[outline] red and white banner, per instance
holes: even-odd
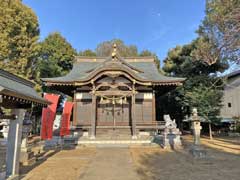
[[[43,107],[42,114],[41,133],[41,138],[44,140],[49,139],[47,140],[52,139],[53,129],[53,123],[55,119],[57,106],[59,98],[59,95],[53,94],[44,93],[44,98],[52,103],[53,104],[48,105],[48,107],[44,108]]]
[[[71,102],[65,102],[63,111],[61,123],[60,136],[70,135],[70,119],[73,106],[73,103]]]

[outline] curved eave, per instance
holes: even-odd
[[[47,87],[48,86],[56,85],[60,86],[64,85],[65,86],[77,86],[90,84],[94,78],[95,78],[102,73],[107,72],[121,72],[126,74],[129,78],[134,79],[135,82],[139,84],[146,85],[178,85],[176,86],[182,85],[182,82],[185,81],[185,78],[180,78],[168,77],[168,79],[164,80],[156,80],[146,79],[141,77],[136,73],[131,70],[127,67],[121,67],[117,66],[113,67],[112,66],[108,67],[104,67],[97,69],[89,74],[87,76],[80,80],[70,80],[72,81],[56,80],[52,79],[44,78],[41,79]]]
[[[134,79],[142,83],[142,82],[145,83],[143,82],[148,82],[149,80],[144,79],[140,77],[134,72],[133,71],[133,70],[126,66],[124,67],[125,66],[121,66],[118,64],[112,64],[113,65],[115,66],[111,66],[111,64],[110,65],[109,67],[102,67],[97,69],[92,72],[86,77],[81,80],[81,82],[85,82],[89,81],[99,74],[106,71],[121,71],[126,73],[127,74],[128,74]]]

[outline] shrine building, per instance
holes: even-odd
[[[154,131],[159,128],[157,119],[158,113],[156,107],[162,103],[157,101],[157,97],[175,88],[183,83],[184,78],[176,78],[164,76],[158,69],[153,57],[121,57],[117,50],[116,46],[114,44],[112,54],[108,57],[76,57],[71,71],[66,76],[53,78],[42,78],[44,85],[73,97],[74,104],[73,115],[73,125],[76,129],[88,132],[90,138],[98,137],[98,132],[107,133],[108,130],[129,131],[132,137],[133,138],[137,138],[139,131]]]

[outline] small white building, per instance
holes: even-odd
[[[221,112],[221,116],[223,119],[224,120],[230,120],[234,118],[240,118],[240,70],[238,70],[234,72],[227,75],[227,83],[224,89],[223,106]]]

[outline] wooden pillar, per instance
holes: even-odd
[[[77,107],[76,94],[78,92],[74,91],[73,100],[74,105],[73,106],[73,126],[76,126],[77,124]]]
[[[10,125],[8,135],[7,151],[6,164],[6,173],[7,177],[11,177],[19,174],[19,163],[21,147],[22,131],[22,126],[26,111],[27,110],[21,109],[14,109],[13,111],[12,109],[12,114],[14,114],[18,117],[17,118],[16,120],[10,120]]]
[[[153,90],[152,99],[152,121],[155,122],[156,120],[156,103],[155,94],[155,90]]]
[[[132,138],[135,139],[137,138],[136,133],[136,119],[135,104],[136,98],[135,93],[136,95],[135,88],[135,84],[134,82],[132,89],[133,89],[132,100],[132,108],[131,106],[132,113],[131,111],[132,117]]]
[[[96,131],[96,95],[94,94],[92,94],[92,112],[91,127],[91,133],[90,137],[91,139],[95,139]]]

